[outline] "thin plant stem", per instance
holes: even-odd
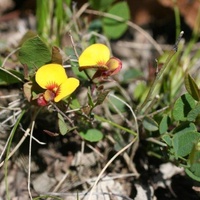
[[[138,112],[141,112],[144,107],[145,107],[152,97],[152,95],[156,87],[158,82],[159,82],[159,80],[163,74],[165,70],[169,64],[171,60],[177,51],[178,47],[178,45],[182,37],[184,32],[182,31],[179,36],[175,44],[173,49],[168,53],[170,53],[161,69],[160,70],[157,74],[153,83],[144,101],[137,109]]]
[[[179,36],[179,34],[181,30],[181,29],[180,14],[179,9],[177,5],[177,0],[173,0],[174,6],[174,13],[175,17],[176,29],[176,38],[180,37]]]
[[[35,121],[32,122],[32,123],[30,135],[29,144],[29,152],[28,167],[28,181],[27,185],[29,196],[31,200],[33,199],[32,197],[30,185],[31,185],[31,159],[32,145],[32,140],[33,132],[35,124]]]
[[[139,135],[138,134],[132,130],[131,130],[120,125],[116,123],[104,118],[105,117],[101,117],[97,115],[94,115],[95,119],[101,121],[102,122],[106,122],[111,125],[124,131],[130,133],[135,136]]]
[[[77,60],[79,60],[79,56],[76,50],[75,44],[72,36],[69,30],[68,34],[70,38],[73,49],[75,54],[77,58]],[[93,82],[91,78],[85,69],[84,72],[87,77],[92,84]]]
[[[29,152],[28,167],[28,181],[27,185],[29,196],[31,200],[33,199],[32,197],[30,185],[31,185],[31,161],[32,145],[32,140],[33,132],[35,124],[35,120],[38,114],[42,108],[40,108],[36,110],[33,116],[31,126],[30,136],[29,143]]]
[[[119,151],[109,160],[101,171],[92,187],[90,191],[90,193],[88,199],[88,200],[92,200],[92,198],[93,192],[95,188],[102,176],[105,171],[112,162],[122,153],[134,144],[134,143],[137,139],[137,137],[135,137],[129,144],[124,147]]]
[[[78,61],[79,57],[78,52],[77,52],[73,38],[71,34],[71,31],[69,31],[68,34],[70,38],[71,43],[76,57]]]
[[[95,152],[93,153],[95,153],[100,157],[103,159],[104,159],[104,155],[99,151],[91,145],[90,144],[86,144],[88,148],[89,148]]]
[[[25,133],[21,139],[15,147],[10,153],[7,158],[8,159],[10,159],[21,145],[28,135],[30,131],[29,127],[25,132]],[[5,161],[3,161],[0,163],[0,167],[3,166],[3,165]],[[10,141],[10,138],[9,139]]]
[[[160,141],[152,137],[148,138],[146,140],[153,143],[157,144],[164,147],[167,147],[167,144]]]
[[[73,15],[73,20],[70,21],[66,27],[65,30],[67,32],[72,28],[70,27],[74,24],[74,20],[80,18],[80,17],[85,11],[89,6],[89,3],[87,3],[83,4],[83,5],[76,13],[74,17]]]
[[[65,174],[56,186],[53,190],[53,193],[58,191],[59,189],[62,185],[68,176],[69,174],[68,170]]]
[[[182,56],[183,58],[186,57],[191,53],[192,49],[199,38],[199,33],[198,35],[200,28],[200,7],[199,7],[197,16],[194,29],[193,30],[192,34],[192,38],[187,46],[187,47],[184,51]],[[196,56],[193,56],[193,60],[195,57]]]
[[[137,118],[140,120],[145,117],[144,116],[146,116],[146,117],[149,116],[150,117],[162,112],[170,108],[168,107],[170,106],[166,106],[153,112],[148,114],[142,115],[141,115]]]
[[[7,55],[7,56],[4,60],[1,67],[4,68],[4,66],[10,56],[17,52],[20,48],[18,48],[12,51],[12,52]]]
[[[137,118],[133,110],[130,105],[120,98],[113,94],[109,93],[108,95],[113,97],[122,103],[126,105],[129,109],[134,119],[135,123],[136,127],[135,125],[136,129],[137,134],[139,134],[139,130],[137,120]]]
[[[9,194],[8,181],[8,166],[9,154],[9,150],[10,150],[13,138],[19,124],[25,112],[25,110],[23,110],[20,115],[18,119],[15,124],[15,125],[12,130],[10,134],[11,134],[7,148],[5,163],[4,174],[5,174],[5,178],[6,192],[7,200],[11,199],[10,198]]]
[[[129,129],[123,127],[123,129],[127,132],[134,134],[133,133],[137,134],[135,135],[137,139],[136,140],[133,146],[131,155],[129,160],[132,160],[138,147],[139,143],[139,129],[137,121],[137,118],[133,110],[130,105],[120,98],[113,94],[108,94],[108,95],[113,97],[127,106],[131,112],[135,121],[135,125],[136,133]],[[114,126],[117,126],[117,128],[122,128],[120,125],[116,124],[115,123],[105,119],[106,118],[101,118],[101,120],[104,120]],[[136,168],[131,164],[130,165],[130,162],[128,166],[135,172],[138,172],[134,169]],[[128,154],[127,156],[126,154],[124,158],[126,159],[127,162],[127,160]],[[128,162],[126,163],[128,164]]]
[[[1,66],[0,71],[6,72],[4,73],[8,74],[19,81],[19,82],[24,83],[24,81],[20,78],[8,70],[2,67]]]
[[[8,156],[8,159],[10,159],[18,149],[24,141],[29,134],[30,136],[29,131],[30,133],[30,128],[28,128],[25,132],[23,136],[15,147],[10,153]],[[38,143],[38,144],[45,145],[45,143],[40,141],[33,136],[32,135],[32,139]],[[0,167],[2,167],[4,163],[4,162],[3,160],[0,164]],[[1,154],[0,158],[2,158],[3,154],[5,150],[4,149],[3,152]],[[7,142],[4,148],[5,149],[6,149],[7,146]],[[10,140],[10,136],[9,135],[8,141]]]

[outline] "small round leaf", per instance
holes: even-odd
[[[96,129],[91,129],[87,130],[84,134],[84,132],[80,132],[80,136],[82,137],[86,140],[92,142],[96,142],[100,141],[103,137],[103,136],[102,132]]]

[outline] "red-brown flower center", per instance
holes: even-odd
[[[56,96],[60,93],[60,88],[58,84],[54,83],[49,83],[46,87],[46,91],[44,92],[42,96],[43,96],[44,100],[47,102],[53,101]]]
[[[48,102],[51,101],[53,101],[56,95],[56,93],[55,92],[50,90],[46,90],[43,95],[45,100]]]

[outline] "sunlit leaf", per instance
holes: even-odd
[[[69,7],[71,3],[71,0],[65,0],[66,3]]]
[[[170,120],[169,116],[165,115],[165,117],[164,115],[159,125],[159,130],[160,134],[163,134],[167,132],[170,121]]]
[[[191,151],[188,161],[189,159],[189,164],[190,166],[187,170],[186,168],[186,172],[191,178],[200,182],[200,161],[199,163],[200,157],[200,152],[198,148],[199,148],[199,145],[197,141],[196,145],[194,145],[192,152]]]
[[[171,132],[173,134],[175,134],[181,132],[187,132],[185,133],[190,132],[196,132],[197,130],[197,129],[194,123],[189,122],[186,122],[182,123],[178,126],[174,128]]]
[[[162,135],[162,139],[168,146],[172,146],[172,139],[169,134],[164,134]]]
[[[100,141],[103,137],[103,136],[102,132],[96,129],[89,129],[84,133],[85,132],[80,132],[80,136],[84,138],[86,140],[92,142],[96,142]]]
[[[183,131],[175,134],[172,140],[174,151],[175,149],[175,154],[176,158],[181,157],[183,157],[189,155],[191,152],[193,147],[200,137],[200,133],[194,131],[190,132],[191,131],[187,132]]]
[[[26,41],[29,39],[33,38],[37,36],[37,33],[31,30],[30,30],[26,32],[23,36],[19,43],[19,47],[20,46]]]
[[[143,102],[145,99],[149,90],[149,89],[146,84],[145,82],[141,81],[142,82],[138,82],[135,86],[135,90],[134,88],[133,94],[136,99],[140,100],[140,102]]]
[[[188,113],[187,118],[188,121],[195,121],[198,116],[199,116],[200,112],[200,103],[199,103]]]
[[[185,121],[188,114],[195,106],[195,101],[192,97],[192,96],[188,94],[185,94],[183,95],[177,99],[174,105],[174,107],[172,111],[173,118],[177,121]]]
[[[45,43],[37,36],[35,37],[34,37],[25,41],[22,45],[19,51],[18,58],[19,56],[19,61],[23,64],[27,65],[30,71],[32,69],[36,69],[39,67],[43,65],[51,62],[51,53],[49,49]]]
[[[130,14],[129,7],[127,3],[128,2],[121,2],[117,3],[113,6],[107,11],[108,14],[115,15],[122,19],[123,19],[123,21],[115,20],[113,16],[113,18],[104,17],[103,20],[103,29],[105,33],[109,38],[116,39],[120,37],[126,31],[128,26],[127,27],[126,21],[130,19]]]

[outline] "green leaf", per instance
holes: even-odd
[[[197,142],[195,146],[194,146],[192,151],[189,157],[189,163],[190,167],[186,170],[186,172],[191,178],[195,180],[200,181],[200,161],[199,163],[200,159],[200,152],[198,148],[199,144]]]
[[[143,102],[145,99],[148,93],[149,89],[145,83],[143,82],[138,82],[135,87],[135,88],[133,92],[134,97],[140,101],[141,102]]]
[[[118,17],[123,20],[115,20],[113,16],[113,18],[104,17],[103,20],[103,29],[105,33],[108,37],[112,39],[116,39],[120,37],[126,31],[128,27],[126,23],[126,21],[130,19],[130,12],[129,7],[127,3],[128,2],[121,2],[117,3],[109,9],[107,13],[113,15],[117,16]]]
[[[61,114],[58,113],[58,122],[59,130],[62,135],[65,135],[69,130],[69,128],[66,123],[64,119]]]
[[[89,2],[92,8],[98,10],[104,10],[110,6],[115,0],[89,0]]]
[[[69,7],[71,3],[71,0],[65,0],[66,3]]]
[[[96,142],[100,141],[103,137],[103,136],[102,132],[96,129],[91,129],[87,130],[84,134],[84,132],[80,132],[80,136],[82,137],[86,140],[92,142]]]
[[[0,85],[8,85],[16,83],[21,83],[19,82],[23,83],[23,78],[24,80],[23,74],[19,72],[14,70],[10,70],[0,67]]]
[[[159,130],[160,134],[163,134],[167,132],[170,121],[170,120],[169,116],[165,115],[164,115],[159,125]]]
[[[102,29],[102,20],[100,19],[96,19],[92,20],[89,26],[88,31],[91,32],[93,31],[97,32],[99,32],[97,31]]]
[[[34,37],[25,41],[22,45],[19,51],[18,58],[19,56],[19,61],[23,64],[28,66],[29,70],[36,69],[41,66],[43,65],[51,62],[51,53],[49,49],[45,43],[41,40],[39,36],[35,36],[37,37]]]
[[[196,142],[200,137],[200,133],[194,131],[190,132],[183,132],[185,131],[177,133],[173,136],[172,142],[175,154],[176,160],[179,157],[183,157],[189,155],[191,152]]]
[[[30,30],[26,32],[23,36],[19,43],[19,46],[22,46],[23,43],[29,39],[30,39],[37,36],[37,33],[31,30]]]
[[[158,130],[158,126],[157,122],[155,122],[152,118],[148,117],[144,117],[143,122],[142,123],[145,129],[151,131],[157,131]]]
[[[200,177],[195,175],[194,172],[193,172],[189,169],[186,168],[185,171],[188,176],[194,180],[195,180],[199,182],[200,182]],[[197,167],[199,167],[195,169],[199,170],[200,168],[199,164]]]
[[[174,107],[172,111],[172,114],[175,120],[178,121],[185,121],[189,112],[195,107],[195,101],[192,97],[192,96],[187,93],[187,94],[182,95],[182,96],[177,99],[174,105]]]
[[[187,118],[188,121],[195,121],[198,116],[200,113],[200,103],[196,103],[198,104],[188,113]]]
[[[126,82],[127,83],[133,80],[134,79],[141,77],[142,77],[143,74],[142,73],[140,70],[132,68],[133,69],[130,69],[126,70],[126,71],[123,75],[123,82]]]
[[[89,87],[88,90],[87,94],[88,100],[88,104],[90,107],[94,107],[94,101],[93,103],[92,93]]]
[[[71,68],[73,72],[73,74],[75,74],[78,78],[79,79],[84,80],[88,80],[88,78],[86,74],[82,71],[79,71],[78,64],[77,62],[73,62],[71,61],[70,63],[72,67]]]
[[[172,146],[172,140],[169,134],[163,134],[161,138],[162,138],[162,139],[168,146]]]
[[[76,109],[81,107],[81,106],[77,98],[73,98],[71,101],[70,106],[71,109]]]
[[[197,129],[194,123],[185,122],[183,123],[182,123],[174,129],[173,129],[171,133],[174,134],[176,134],[180,132],[187,132],[185,133],[190,132],[194,132],[192,131],[196,132],[197,130]]]
[[[121,112],[124,112],[125,110],[125,104],[120,101],[113,96],[109,96],[109,104],[108,102],[109,107],[112,112],[117,113],[117,110]],[[120,96],[116,96],[119,97],[121,99],[122,99],[124,98]],[[115,109],[116,107],[117,109],[118,110]]]
[[[195,100],[200,101],[200,96],[199,89],[196,83],[192,77],[188,74],[185,76],[185,85],[186,89],[188,92]]]
[[[107,91],[105,90],[99,93],[96,101],[95,106],[100,105],[102,104],[110,91],[108,89]]]

